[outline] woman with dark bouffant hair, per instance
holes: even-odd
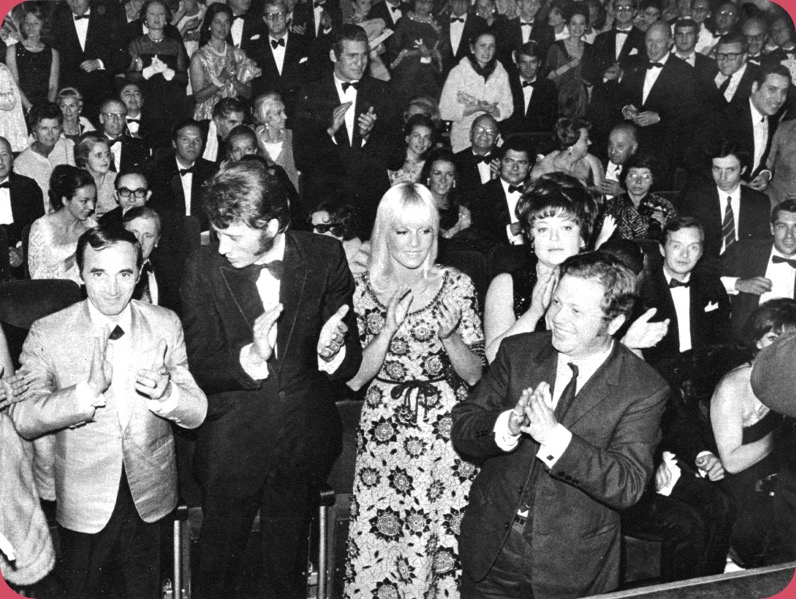
[[[28,265],[32,279],[69,279],[82,284],[76,261],[75,253],[80,235],[88,229],[97,225],[93,218],[96,196],[96,187],[93,177],[87,170],[67,165],[60,165],[55,167],[50,179],[49,199],[53,212],[38,219],[32,223],[29,236]]]
[[[556,137],[559,143],[559,149],[548,154],[532,168],[530,175],[532,181],[545,174],[559,172],[573,176],[589,187],[598,187],[604,179],[604,170],[598,158],[589,153],[589,147],[592,143],[589,137],[591,123],[587,120],[579,118],[560,118],[556,124],[555,129]]]

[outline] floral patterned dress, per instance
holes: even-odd
[[[475,466],[459,457],[450,441],[452,407],[467,397],[468,385],[456,375],[438,336],[437,314],[442,297],[450,297],[463,308],[458,330],[463,342],[483,357],[484,340],[475,291],[470,279],[454,269],[443,267],[443,283],[436,297],[424,308],[410,312],[392,339],[381,370],[368,389],[357,435],[357,459],[351,511],[345,596],[390,599],[457,597],[461,572],[457,544],[461,521],[468,499],[470,486],[477,472]],[[358,276],[354,302],[362,345],[367,345],[383,327],[387,311],[372,289],[367,272]]]

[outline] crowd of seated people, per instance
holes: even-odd
[[[173,347],[141,350],[155,366],[134,383],[160,421],[172,420],[160,465],[206,513],[196,572],[197,597],[241,584],[240,561],[255,512],[260,511],[264,533],[280,539],[263,551],[265,596],[299,597],[304,542],[285,540],[309,522],[310,507],[340,448],[339,423],[319,397],[363,399],[346,566],[346,596],[493,596],[483,583],[524,561],[510,531],[537,524],[525,508],[506,527],[505,547],[485,573],[457,545],[469,505],[499,501],[482,497],[478,477],[493,476],[494,454],[549,446],[523,418],[549,392],[531,388],[501,426],[481,433],[497,440],[488,452],[473,442],[465,425],[501,380],[509,359],[502,349],[512,337],[557,340],[566,280],[611,268],[637,299],[620,314],[606,311],[611,343],[652,368],[671,391],[666,403],[650,408],[663,439],[638,461],[641,482],[618,501],[583,491],[620,515],[623,534],[661,541],[659,581],[675,581],[796,559],[796,525],[785,489],[796,413],[756,393],[753,370],[768,346],[796,331],[796,37],[792,18],[775,3],[708,0],[179,0],[24,0],[6,15],[0,31],[0,229],[2,281],[68,280],[80,286],[87,316],[107,325],[98,274],[119,264],[87,269],[111,245],[136,271],[119,284],[125,307],[152,304],[176,313],[183,325]],[[105,563],[134,554],[117,519],[138,513],[145,541],[177,495],[168,476],[144,490],[133,460],[126,457],[101,527],[73,497],[77,486],[63,452],[106,421],[92,416],[117,405],[99,400],[121,384],[102,368],[121,369],[108,347],[134,347],[106,334],[102,344],[85,346],[88,383],[69,396],[76,411],[53,416],[50,397],[62,397],[64,378],[40,371],[45,350],[8,354],[0,337],[0,573],[20,591],[95,597],[106,586]],[[608,556],[590,584],[560,582],[570,596],[613,590],[619,583],[612,547],[594,545],[593,560]],[[527,494],[567,455],[553,450],[518,491],[526,503],[547,501]],[[44,514],[62,542],[79,551],[56,564]],[[521,593],[529,581],[541,597],[548,589],[532,574],[494,595]],[[123,590],[149,597],[150,577]],[[259,471],[234,465],[241,446]],[[335,299],[299,300],[306,286]],[[280,267],[248,272],[272,254]],[[312,361],[290,353],[300,328],[302,348]],[[130,433],[155,444],[153,427]],[[95,541],[107,549],[82,563]],[[315,416],[335,421],[321,434]],[[325,445],[323,455],[307,448],[313,440]],[[567,395],[553,388],[551,406]],[[297,467],[289,485],[285,463]],[[550,484],[578,486],[573,477]]]

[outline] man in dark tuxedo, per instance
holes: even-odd
[[[770,201],[766,195],[742,184],[742,177],[748,167],[746,155],[735,145],[725,142],[712,156],[712,183],[689,186],[680,207],[681,214],[693,216],[699,219],[704,232],[704,265],[717,273],[719,256],[725,252],[732,244],[742,239],[770,239]]]
[[[149,135],[152,133],[141,127],[141,119],[144,103],[143,95],[139,86],[135,83],[127,83],[122,88],[119,95],[127,110],[125,117],[125,125],[124,134],[126,135],[144,140],[149,145]]]
[[[547,319],[552,332],[522,334],[504,339],[491,368],[467,400],[454,406],[451,438],[459,453],[478,459],[483,465],[470,490],[470,500],[461,524],[459,547],[463,567],[462,598],[584,596],[614,590],[619,583],[620,541],[619,511],[634,505],[640,498],[653,469],[653,454],[659,439],[659,423],[670,389],[655,371],[613,338],[628,316],[636,290],[635,276],[614,258],[595,252],[573,256],[561,266],[561,278],[553,293]]]
[[[645,33],[632,25],[636,12],[636,0],[614,0],[613,5],[615,17],[614,28],[598,35],[595,39],[593,47],[593,60],[588,64],[583,76],[594,85],[599,85],[606,81],[616,81],[621,74],[622,69],[627,68],[629,60],[638,55],[644,55],[645,45]]]
[[[518,0],[519,16],[505,21],[497,21],[497,37],[499,57],[505,65],[510,65],[515,61],[514,52],[530,41],[536,42],[539,48],[542,62],[545,58],[548,50],[554,42],[555,36],[553,29],[546,21],[544,17],[537,18],[543,4],[542,0]]]
[[[235,46],[244,50],[249,57],[249,52],[259,47],[263,42],[262,13],[256,9],[252,7],[252,0],[228,0],[227,4],[232,11],[233,15],[230,28],[230,32],[227,41]]]
[[[289,32],[287,24],[287,8],[283,0],[266,0],[263,17],[267,34],[261,43],[248,54],[256,61],[262,70],[262,75],[252,82],[253,93],[255,97],[269,91],[274,91],[280,94],[285,105],[286,114],[291,118],[295,110],[295,106],[301,87],[308,80],[310,49],[305,37]]]
[[[746,19],[743,23],[741,31],[747,43],[747,61],[752,64],[760,67],[764,57],[763,51],[768,37],[767,24],[765,20],[759,17],[752,17]]]
[[[399,117],[387,84],[366,76],[368,49],[367,34],[360,26],[344,24],[336,36],[330,55],[335,67],[320,80],[305,86],[297,107],[294,131],[294,152],[296,165],[305,178],[305,213],[309,214],[314,206],[312,198],[328,197],[330,189],[340,190],[357,209],[357,232],[361,239],[369,238],[379,200],[389,187],[386,171],[386,165],[391,152],[397,143]]]
[[[89,0],[69,0],[56,8],[53,23],[58,23],[58,33],[53,40],[60,57],[60,80],[80,90],[84,98],[84,115],[95,122],[102,102],[116,94],[114,76],[123,72],[130,65],[130,58],[123,44],[123,37],[116,21],[104,5],[99,4],[92,6]]]
[[[558,91],[554,82],[538,75],[542,57],[538,44],[532,41],[521,46],[514,54],[517,71],[509,75],[514,107],[512,115],[500,123],[504,138],[513,133],[544,132],[552,132],[558,117]]]
[[[230,131],[244,122],[248,108],[237,98],[221,98],[213,108],[211,120],[200,122],[204,152],[201,157],[219,166],[225,157],[225,143]]]
[[[618,107],[623,118],[639,127],[639,149],[654,155],[661,166],[660,182],[665,185],[672,182],[674,171],[681,161],[683,146],[691,134],[694,124],[698,119],[700,105],[698,100],[694,73],[690,66],[669,53],[671,44],[671,30],[666,22],[658,22],[651,25],[646,34],[646,60],[638,60],[635,66],[624,73],[620,86]]]
[[[296,4],[292,12],[293,16],[290,28],[292,32],[304,35],[308,38],[311,54],[312,79],[316,79],[324,74],[329,61],[328,56],[335,38],[342,24],[342,13],[336,0],[315,0],[311,2],[303,2]]]
[[[622,186],[626,173],[626,166],[636,153],[638,149],[638,130],[632,123],[620,123],[613,128],[609,134],[607,150],[607,161],[605,161],[605,176],[600,186],[600,192],[607,196],[618,196],[624,194],[625,190]]]
[[[746,39],[739,33],[729,33],[721,38],[716,47],[715,54],[719,69],[719,73],[715,76],[714,81],[720,96],[726,104],[735,103],[740,106],[745,106],[751,94],[753,83],[756,79],[759,68],[747,62]]]
[[[153,166],[151,176],[151,187],[153,191],[152,206],[164,215],[179,216],[195,216],[199,219],[201,230],[206,232],[209,228],[209,222],[200,204],[202,187],[217,171],[216,165],[200,157],[202,145],[201,129],[198,122],[191,120],[186,120],[176,126],[173,137],[174,153],[161,157]]]
[[[224,597],[234,586],[254,519],[259,509],[263,551],[262,596],[295,599],[306,597],[307,531],[314,499],[341,447],[341,423],[330,392],[330,380],[348,381],[358,371],[361,355],[352,303],[354,284],[341,245],[324,236],[289,230],[287,197],[257,164],[239,163],[220,172],[208,183],[203,204],[219,240],[190,257],[182,290],[186,336],[190,362],[200,386],[208,391],[211,417],[199,432],[196,469],[202,491],[204,517],[197,572],[197,595],[200,599]]]
[[[732,301],[732,328],[734,336],[738,339],[742,339],[747,321],[752,312],[761,304],[773,298],[795,298],[794,285],[796,278],[796,200],[785,200],[773,209],[771,219],[771,232],[774,240],[743,240],[731,246],[722,256],[722,277]]]
[[[499,149],[500,169],[500,176],[480,186],[473,196],[470,207],[472,215],[472,231],[486,242],[499,245],[520,245],[524,243],[519,220],[516,214],[516,206],[524,189],[524,185],[533,164],[531,153],[521,140],[511,138]]]
[[[470,133],[471,146],[455,154],[454,156],[459,184],[468,203],[472,199],[475,193],[482,185],[495,178],[497,169],[493,167],[499,160],[495,151],[500,135],[497,121],[490,114],[484,114],[474,119]]]
[[[384,0],[374,4],[371,9],[367,17],[369,19],[379,18],[383,20],[388,28],[394,31],[400,18],[408,13],[411,9],[411,4],[398,0]]]
[[[758,70],[757,77],[752,86],[749,101],[728,106],[718,130],[724,132],[726,136],[751,157],[749,168],[744,174],[743,180],[753,189],[764,192],[771,178],[771,172],[766,169],[767,158],[778,122],[775,117],[786,102],[791,80],[790,72],[782,65],[776,64],[762,67]],[[733,127],[726,127],[727,123],[732,123]]]
[[[112,156],[111,170],[115,171],[136,170],[147,172],[149,167],[150,155],[150,149],[143,140],[125,134],[127,107],[118,97],[104,101],[101,107],[99,119],[103,134],[107,138]]]
[[[159,244],[161,232],[161,220],[156,211],[144,206],[136,206],[124,214],[122,227],[134,234],[142,249],[143,262],[139,279],[134,289],[133,299],[171,308],[161,301],[161,287],[157,275],[158,271],[153,264],[153,253]]]
[[[666,361],[670,363],[678,359],[683,352],[725,342],[730,339],[730,302],[723,285],[717,274],[702,270],[694,270],[703,254],[705,243],[705,234],[699,221],[695,217],[685,216],[669,222],[664,228],[661,243],[662,266],[658,267],[642,285],[640,295],[646,309],[657,308],[656,318],[669,321],[668,333],[655,347],[644,350],[645,359],[656,368],[663,368],[662,364]]]
[[[116,199],[118,206],[102,215],[99,219],[99,224],[122,226],[124,215],[133,208],[144,206],[152,196],[152,192],[149,188],[146,176],[140,171],[130,170],[119,173],[115,180]]]
[[[0,136],[0,224],[6,228],[10,266],[14,269],[21,267],[24,260],[24,255],[22,247],[22,235],[23,229],[39,217],[44,216],[44,209],[42,192],[35,180],[13,172],[13,153],[9,142],[4,138]],[[21,269],[17,274],[22,275]]]
[[[469,2],[465,0],[451,0],[451,14],[441,18],[440,31],[443,72],[444,76],[468,54],[471,40],[487,28],[487,23],[481,17],[469,12]]]
[[[674,34],[674,55],[694,68],[699,93],[701,98],[706,99],[718,95],[718,90],[714,81],[719,69],[715,60],[695,51],[698,36],[699,26],[696,22],[689,18],[676,21],[673,26]]]

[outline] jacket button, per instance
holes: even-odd
[[[509,529],[509,522],[505,522],[504,524],[504,528],[507,529]]]
[[[279,394],[280,399],[284,399],[286,397],[286,393],[284,391],[280,391]]]

